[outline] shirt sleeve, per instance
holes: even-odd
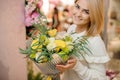
[[[90,55],[85,55],[85,58],[88,64],[88,66],[83,65],[79,59],[78,59],[76,64],[73,69],[74,70],[75,70],[79,77],[83,79],[84,80],[106,80],[106,74],[105,74],[106,72],[105,67],[105,63],[109,61],[109,56],[108,58],[107,52],[105,48],[105,46],[101,38],[99,37],[101,36],[99,36],[91,38],[87,41],[91,42],[89,44],[90,49],[92,52],[92,54]]]

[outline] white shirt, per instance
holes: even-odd
[[[82,57],[79,57],[77,60],[77,62],[73,69],[65,71],[61,76],[61,80],[107,80],[106,76],[105,63],[109,61],[109,55],[108,57],[107,52],[103,41],[100,36],[101,35],[99,35],[92,37],[88,38],[88,40],[89,44],[88,44],[90,49],[92,53],[91,55],[84,55],[85,58],[87,62],[84,61]],[[77,39],[75,38],[80,37],[84,35],[85,35],[85,31],[82,32],[77,34],[78,33],[76,33],[72,35],[73,39]],[[75,32],[76,25],[71,25],[68,30],[67,33]]]

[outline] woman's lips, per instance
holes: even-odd
[[[84,20],[75,16],[74,19],[77,20]]]

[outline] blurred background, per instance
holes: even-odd
[[[44,80],[44,75],[40,73],[39,69],[28,59],[24,58],[24,56],[20,54],[18,49],[21,47],[26,47],[25,42],[28,43],[31,35],[30,32],[35,29],[32,27],[25,27],[24,22],[24,15],[25,1],[23,0],[0,0],[0,80]],[[110,80],[120,80],[120,35],[120,0],[104,0],[104,21],[104,29],[101,34],[101,38],[102,37],[104,41],[109,55],[111,59],[106,65],[107,70],[106,73],[109,79]],[[49,28],[51,26],[59,31],[66,31],[68,28],[73,22],[71,16],[71,11],[74,0],[43,0],[43,5],[41,9],[41,10],[46,16],[48,20],[48,24]]]

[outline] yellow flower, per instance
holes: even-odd
[[[40,35],[39,40],[40,38],[41,42],[44,42],[46,40],[46,36],[44,35]]]
[[[67,41],[72,42],[72,38],[69,36],[65,36],[65,41]]]
[[[68,47],[64,47],[66,48],[62,48],[62,51],[66,53],[69,53],[69,51]]]
[[[63,61],[67,61],[69,57],[65,52],[62,51],[57,54],[62,58]]]
[[[48,34],[50,37],[54,37],[56,35],[57,31],[56,29],[52,29],[54,30],[50,30],[49,29]]]
[[[66,53],[62,51],[57,54],[61,55],[66,55]]]
[[[56,47],[63,48],[67,47],[66,46],[66,43],[62,40],[56,40],[54,41],[56,46]]]
[[[59,46],[58,48],[57,46],[55,49],[56,52],[59,52],[60,50]]]
[[[65,56],[62,56],[63,61],[67,61],[69,57],[68,55],[63,55]]]
[[[38,45],[38,40],[36,39],[34,40],[33,40],[31,45],[32,49],[38,49],[38,51],[41,51],[42,45]]]
[[[35,58],[36,53],[35,55],[35,53],[31,53],[30,56],[30,58]]]
[[[44,45],[47,45],[49,43],[49,39],[46,38],[44,42]]]
[[[38,59],[41,59],[37,62],[43,63],[48,62],[48,58],[46,56],[42,56]]]
[[[52,80],[51,76],[48,76],[46,80]]]

